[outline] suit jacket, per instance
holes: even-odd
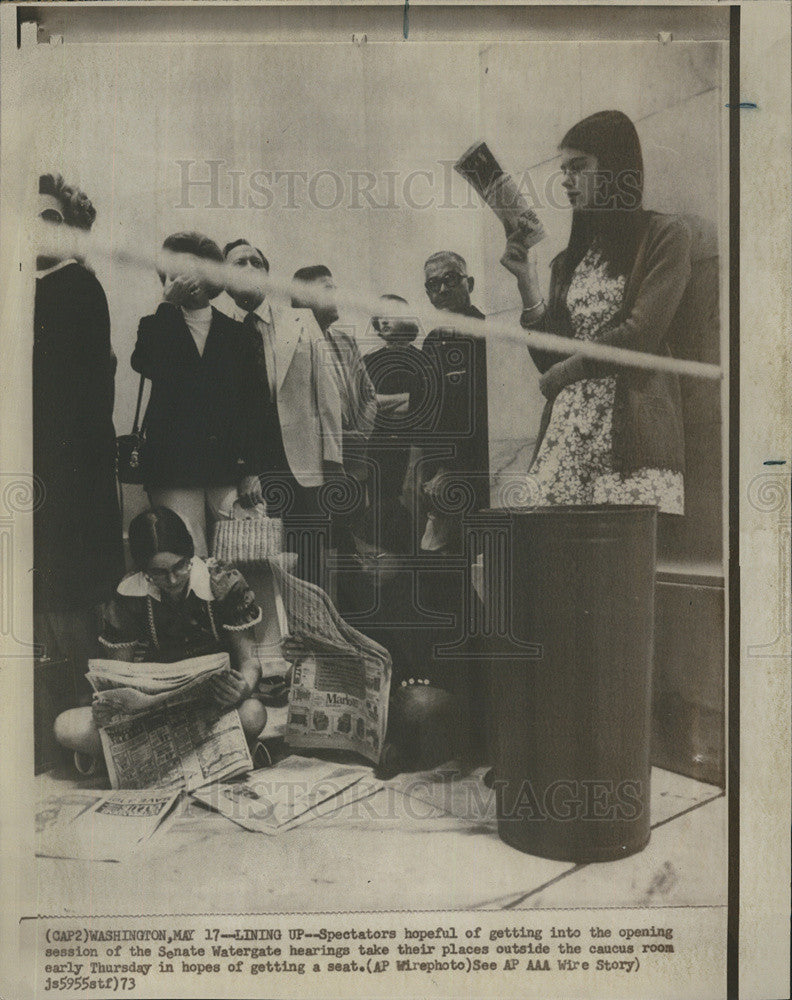
[[[677,315],[690,278],[696,228],[692,219],[645,211],[642,232],[634,264],[625,284],[622,305],[611,323],[597,338],[598,343],[670,356],[670,346],[679,336]],[[613,455],[616,468],[625,475],[645,467],[684,471],[684,438],[679,378],[675,374],[614,366],[577,355],[571,365],[573,380],[613,375],[616,379],[613,419]],[[563,280],[564,251],[552,261],[549,299],[544,314],[531,324],[533,328],[571,337],[573,332],[566,302],[570,280]],[[531,354],[539,370],[543,372],[565,356],[531,348]],[[552,401],[545,405],[534,456],[538,453],[552,410]]]
[[[123,571],[122,533],[115,477],[115,433],[112,420],[116,359],[111,349],[109,312],[103,288],[91,271],[73,261],[36,280],[33,361],[33,473],[40,481],[44,501],[33,510],[34,598],[36,611],[63,611],[88,608],[108,598]]]
[[[460,474],[460,478],[466,478],[475,496],[475,509],[489,507],[489,452],[486,342],[483,337],[475,337],[453,331],[453,313],[449,313],[447,326],[430,331],[420,349],[433,367],[435,391],[431,393],[426,420],[427,431],[423,438],[424,445],[453,448],[453,457],[430,459],[424,466],[424,478],[431,478],[440,467]],[[484,319],[484,314],[471,304],[461,314],[471,318]]]
[[[279,433],[282,443],[282,453],[288,468],[300,485],[314,488],[324,483],[324,462],[342,463],[342,436],[341,405],[330,348],[326,342],[311,310],[271,305],[271,318],[274,331],[276,380],[276,405],[279,428],[274,427],[268,415],[270,395],[265,373],[257,366],[258,419],[253,461],[257,472],[282,471],[273,467],[273,456],[280,450],[271,438]],[[253,333],[244,327],[252,344]]]
[[[154,315],[144,317],[140,322],[137,341],[131,361],[133,369],[151,380],[152,389],[145,417],[146,444],[141,460],[144,482],[147,487],[199,487],[236,484],[250,469],[256,425],[256,394],[255,365],[248,336],[242,326],[213,308],[211,324],[202,355],[198,351],[180,308],[163,302]]]
[[[331,349],[329,356],[332,361],[341,404],[344,461],[348,468],[350,461],[362,460],[366,456],[367,443],[372,433],[377,415],[376,394],[354,334],[332,325],[325,333],[325,338]]]

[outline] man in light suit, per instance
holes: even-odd
[[[328,356],[341,400],[342,434],[342,447],[344,471],[351,485],[345,509],[336,511],[335,520],[335,543],[341,552],[350,552],[355,550],[353,532],[360,529],[366,510],[367,481],[369,477],[368,446],[377,414],[377,400],[373,385],[364,362],[354,333],[346,331],[335,325],[339,317],[332,295],[336,288],[331,271],[324,265],[320,264],[301,268],[294,275],[294,280],[303,283],[305,299],[298,293],[292,299],[292,307],[309,306],[330,350]],[[331,296],[327,303],[318,303],[311,294],[313,289]]]
[[[256,278],[270,269],[262,252],[242,238],[225,245],[224,260],[235,273],[238,268],[243,288],[230,279],[228,291],[236,306],[234,317],[247,328],[255,349],[260,397],[261,434],[255,450],[261,474],[246,478],[238,489],[243,504],[254,504],[263,497],[271,514],[283,516],[287,537],[291,529],[304,537],[322,517],[317,493],[324,482],[343,473],[341,407],[338,386],[326,354],[328,347],[310,310],[270,304],[262,287],[256,287]],[[319,570],[316,565],[307,566],[304,559],[301,567],[307,577],[315,580]]]

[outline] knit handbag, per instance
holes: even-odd
[[[266,505],[262,502],[249,509],[242,508],[237,501],[233,507],[231,519],[217,520],[214,531],[212,553],[218,560],[236,565],[260,562],[283,552],[283,519],[267,517]]]

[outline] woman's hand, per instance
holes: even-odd
[[[195,294],[200,291],[200,283],[197,278],[184,275],[179,275],[171,280],[167,278],[165,283],[163,297],[165,301],[180,307],[183,303],[190,301]]]
[[[263,498],[261,483],[259,477],[255,475],[243,477],[237,488],[239,502],[243,508],[251,508],[262,502]]]
[[[100,728],[106,725],[115,717],[121,715],[132,715],[146,710],[156,703],[156,699],[152,696],[133,688],[117,688],[94,694],[92,706],[92,713],[95,724]]]
[[[235,669],[212,676],[210,680],[210,691],[216,702],[220,706],[229,708],[237,705],[250,696],[251,688],[241,673]]]
[[[578,369],[577,358],[566,358],[550,367],[541,377],[539,383],[540,391],[549,401],[553,401],[562,389],[580,379],[582,375]]]
[[[536,275],[535,263],[526,244],[528,240],[535,232],[536,227],[531,224],[528,219],[520,219],[518,227],[508,237],[505,251],[500,260],[501,264],[519,279],[528,280]]]
[[[403,393],[387,394],[378,394],[376,397],[378,406],[382,414],[403,414],[407,412],[409,408],[409,403],[410,395],[408,391]]]

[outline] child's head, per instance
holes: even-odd
[[[197,232],[180,232],[168,236],[163,243],[163,250],[173,253],[189,255],[195,259],[196,263],[176,266],[166,264],[166,270],[158,272],[168,301],[192,310],[207,306],[210,300],[218,296],[223,288],[221,280],[214,282],[201,273],[199,262],[203,260],[223,265],[224,260],[222,252],[217,244],[207,236]],[[181,287],[188,279],[190,283],[185,287]]]
[[[393,294],[385,294],[380,297],[385,306],[382,312],[372,318],[372,326],[383,340],[390,345],[399,344],[404,345],[412,343],[417,338],[419,330],[417,322],[412,318],[405,316],[403,307],[408,305],[407,301],[400,296]]]
[[[169,596],[177,596],[186,590],[194,553],[194,542],[184,521],[170,508],[159,506],[145,511],[135,517],[129,525],[129,541],[130,551],[135,567],[146,575],[148,580]]]

